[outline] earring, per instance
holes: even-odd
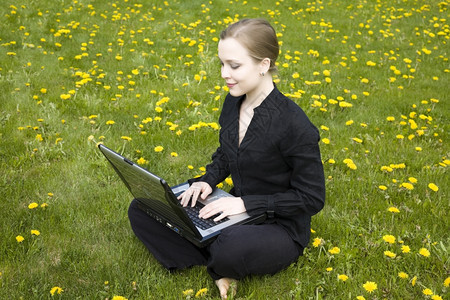
[[[263,72],[262,71],[261,76],[264,76],[266,74]]]

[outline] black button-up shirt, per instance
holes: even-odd
[[[239,117],[241,104],[245,97],[234,97],[228,94],[225,100],[219,120],[221,126],[220,133],[220,145],[212,157],[212,163],[206,167],[206,173],[200,178],[195,179],[207,182],[213,188],[231,174],[234,185],[231,194],[242,198],[248,214],[252,215],[267,213],[268,217],[267,222],[275,222],[283,226],[295,241],[305,248],[309,241],[311,216],[317,213],[323,208],[325,199],[325,188],[323,167],[319,147],[319,133],[317,129],[310,121],[302,109],[294,102],[285,96],[275,88],[267,97],[254,111],[253,118],[241,143],[239,146]]]

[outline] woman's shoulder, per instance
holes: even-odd
[[[315,141],[316,137],[318,134],[318,130],[316,126],[312,123],[310,119],[302,108],[295,102],[291,99],[280,92],[274,100],[275,106],[278,111],[278,121],[281,122],[279,126],[284,128],[286,133],[301,135],[311,135]]]
[[[298,104],[278,90],[276,90],[271,100],[271,105],[272,109],[279,110],[280,115],[289,116],[293,116],[293,119],[297,120],[299,119],[304,121],[309,120],[308,116],[306,114],[299,104]]]

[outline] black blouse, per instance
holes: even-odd
[[[294,102],[285,96],[275,88],[254,111],[254,115],[243,139],[239,147],[239,122],[240,106],[245,97],[234,97],[228,94],[225,100],[219,120],[221,126],[219,139],[220,145],[212,157],[212,163],[206,167],[206,173],[200,178],[195,179],[207,182],[213,188],[231,174],[234,186],[230,193],[242,198],[248,214],[253,215],[266,213],[268,217],[267,222],[275,222],[283,226],[295,241],[305,248],[309,241],[311,216],[317,213],[323,208],[325,199],[325,190],[324,175],[319,146],[319,133],[317,129],[310,121],[302,109]]]

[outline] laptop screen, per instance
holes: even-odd
[[[174,211],[173,206],[166,198],[166,193],[165,189],[161,183],[161,179],[157,176],[144,169],[104,146],[99,146],[100,149],[113,166],[115,170],[121,178],[134,197],[157,214],[161,216],[168,221],[192,233],[192,231],[180,218]]]

